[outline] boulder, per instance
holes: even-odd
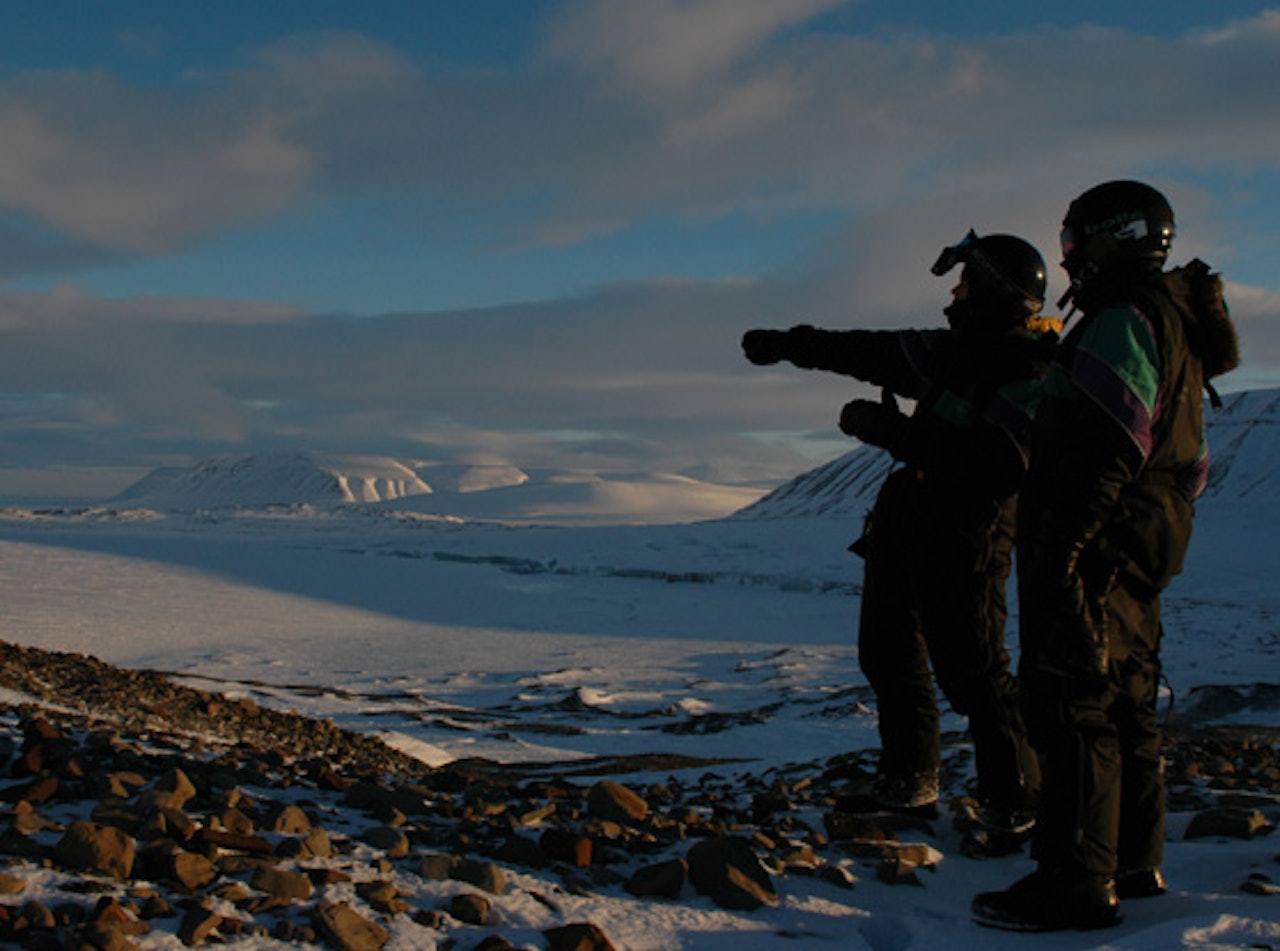
[[[596,818],[628,824],[642,821],[648,813],[648,804],[641,796],[625,786],[613,781],[605,780],[595,784],[588,792],[587,804],[590,814]]]
[[[681,858],[642,866],[624,883],[624,887],[629,893],[638,897],[646,897],[672,899],[678,897],[688,878],[688,864]]]
[[[346,903],[327,903],[318,907],[313,914],[312,921],[317,932],[329,946],[337,951],[377,951],[386,944],[390,936],[388,931],[377,923],[366,918]]]
[[[70,824],[65,833],[54,848],[54,860],[60,865],[71,870],[88,871],[120,879],[127,879],[132,871],[136,850],[133,838],[119,828],[100,824],[86,820],[79,820]]]
[[[593,923],[583,922],[579,923],[571,923],[545,930],[542,935],[548,939],[548,951],[614,951],[614,947],[601,928]]]
[[[700,841],[689,850],[688,859],[690,879],[698,892],[708,896],[720,907],[732,910],[754,910],[765,904],[774,904],[779,900],[773,884],[747,839],[736,836],[721,836]]]

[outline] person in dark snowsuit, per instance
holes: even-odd
[[[1037,763],[1025,737],[1005,643],[1005,585],[1011,562],[1014,496],[1027,467],[1025,440],[1054,338],[1030,328],[1039,320],[1045,289],[1045,266],[1038,250],[1010,234],[978,237],[972,230],[960,244],[945,250],[933,268],[936,275],[964,265],[950,305],[944,309],[950,328],[899,331],[821,330],[803,324],[786,331],[752,330],[741,341],[746,357],[759,366],[787,360],[800,367],[848,375],[884,388],[883,400],[855,400],[842,408],[840,430],[870,445],[886,448],[901,465],[885,479],[856,550],[866,558],[858,637],[859,663],[877,697],[881,749],[876,778],[868,790],[844,798],[836,809],[847,812],[894,811],[936,816],[941,748],[937,688],[968,722],[975,749],[979,798],[986,823],[1001,836],[1022,836],[1030,824],[1039,783]],[[917,400],[911,416],[898,411],[895,395]]]
[[[1173,213],[1164,195],[1142,183],[1116,180],[1086,191],[1071,204],[1062,227],[1063,265],[1073,283],[1059,306],[1072,299],[1083,316],[1060,344],[1032,431],[1030,472],[1020,494],[1017,533],[1020,616],[1019,679],[1028,731],[1041,760],[1044,782],[1031,851],[1037,870],[1003,891],[978,894],[973,901],[974,920],[993,927],[1034,931],[1102,927],[1118,922],[1118,898],[1157,896],[1165,890],[1162,874],[1165,798],[1157,699],[1161,631],[1160,593],[1180,569],[1190,540],[1194,504],[1208,477],[1202,391],[1218,360],[1235,361],[1235,345],[1217,277],[1201,262],[1164,272],[1174,229]],[[1225,329],[1226,353],[1213,357],[1213,328]]]

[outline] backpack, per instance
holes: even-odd
[[[1197,258],[1184,265],[1172,269],[1164,274],[1167,287],[1173,298],[1186,304],[1177,308],[1181,316],[1188,345],[1202,364],[1206,390],[1214,407],[1219,409],[1223,402],[1210,380],[1236,368],[1240,362],[1238,338],[1225,301],[1221,276],[1211,271],[1208,264]]]

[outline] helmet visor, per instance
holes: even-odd
[[[1080,247],[1080,241],[1076,229],[1070,226],[1064,226],[1060,233],[1060,245],[1064,261],[1070,259],[1075,251]]]

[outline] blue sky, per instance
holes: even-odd
[[[1247,347],[1233,386],[1276,385],[1280,174],[1280,8],[1263,3],[888,3],[877,0],[472,0],[456,2],[122,2],[94,6],[0,1],[0,335],[0,447],[6,467],[148,467],[223,452],[299,447],[541,467],[690,471],[726,479],[781,478],[842,450],[832,420],[856,383],[742,366],[736,340],[751,325],[905,326],[938,323],[949,285],[927,274],[937,249],[972,228],[1026,235],[1055,265],[1057,224],[1073,195],[1106,178],[1141,177],[1167,192],[1180,218],[1175,260],[1200,254],[1224,271]]]

